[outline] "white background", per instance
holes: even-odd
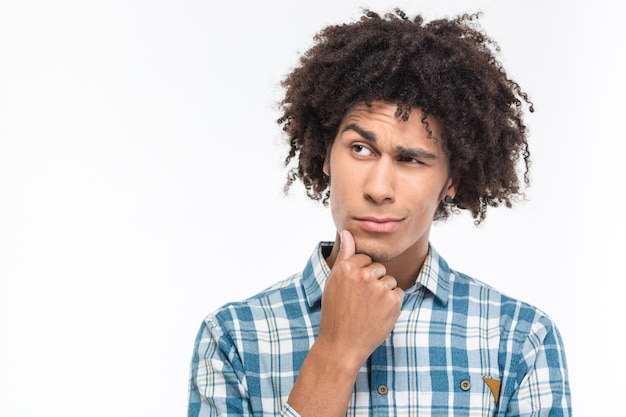
[[[283,197],[285,147],[276,122],[281,80],[324,25],[358,17],[361,5],[387,12],[388,1],[174,1],[14,1],[2,0],[0,7],[0,417],[185,416],[188,368],[195,334],[204,316],[225,302],[248,296],[302,268],[316,241],[335,237],[328,210],[305,198],[301,185]],[[534,170],[527,201],[514,208],[490,211],[485,225],[476,228],[467,214],[434,228],[431,240],[452,266],[545,310],[558,324],[566,343],[575,416],[623,416],[623,313],[619,291],[623,282],[624,188],[625,49],[621,13],[607,1],[454,1],[396,2],[409,12],[421,11],[429,18],[483,10],[482,25],[502,47],[501,61],[534,101],[536,112],[527,116]]]

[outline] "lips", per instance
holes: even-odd
[[[395,231],[399,226],[402,219],[392,218],[378,218],[366,217],[364,218],[355,218],[356,222],[360,225],[361,228],[369,232],[382,233],[387,233]]]

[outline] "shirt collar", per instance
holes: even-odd
[[[304,289],[307,300],[308,306],[312,307],[321,300],[323,290],[325,282],[330,272],[330,268],[326,262],[324,255],[328,255],[333,246],[333,242],[320,242],[316,247],[308,261],[303,272],[303,281]]]
[[[421,287],[425,288],[433,294],[444,306],[447,302],[450,291],[450,277],[452,272],[449,268],[447,262],[443,259],[432,245],[429,245],[429,252],[420,271],[416,280],[416,285],[407,291],[416,290]]]
[[[442,304],[446,304],[449,295],[450,287],[450,276],[452,272],[449,268],[446,262],[438,253],[435,248],[429,245],[429,251],[424,263],[417,277],[415,285],[406,291],[407,295],[423,287],[432,293]],[[325,260],[325,256],[327,256],[332,248],[334,242],[320,242],[311,255],[303,271],[303,284],[308,306],[312,307],[321,300],[322,294],[326,280],[331,270]]]

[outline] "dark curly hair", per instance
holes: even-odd
[[[335,137],[343,117],[354,105],[382,101],[398,104],[396,116],[405,121],[414,106],[421,108],[423,124],[429,114],[435,116],[443,126],[442,145],[450,164],[450,170],[461,178],[453,204],[441,203],[435,214],[434,220],[445,219],[460,208],[469,210],[477,225],[485,219],[487,208],[504,204],[510,208],[515,197],[524,196],[521,181],[528,187],[530,161],[522,108],[525,102],[533,112],[533,105],[519,85],[508,77],[495,55],[500,52],[499,46],[479,28],[476,22],[481,13],[465,14],[452,19],[440,19],[427,22],[419,15],[411,19],[400,8],[382,16],[367,9],[357,22],[326,27],[314,37],[315,44],[300,58],[299,65],[281,82],[286,92],[281,104],[282,116],[278,119],[291,147],[284,166],[297,157],[297,165],[289,170],[285,193],[297,178],[303,182],[308,196],[327,204],[329,197],[329,178],[322,173],[327,150]],[[523,179],[518,178],[521,164]]]

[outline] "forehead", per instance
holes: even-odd
[[[392,138],[401,138],[404,140],[409,140],[413,139],[418,140],[431,139],[427,142],[434,142],[441,146],[441,139],[442,127],[440,121],[434,116],[430,115],[424,120],[422,108],[417,107],[413,107],[407,120],[402,120],[397,104],[379,101],[375,101],[369,105],[363,104],[359,104],[349,109],[342,120],[338,133],[340,134],[353,124],[379,134],[389,133]]]

